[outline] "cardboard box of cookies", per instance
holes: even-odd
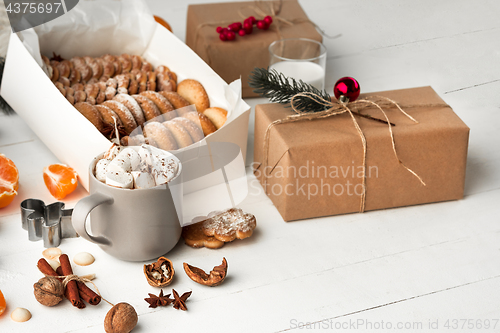
[[[226,120],[216,131],[204,137],[202,143],[232,143],[241,149],[239,156],[244,159],[246,155],[248,127],[250,108],[241,98],[241,84],[239,80],[228,85],[204,61],[168,30],[155,22],[144,1],[125,0],[121,1],[80,1],[77,6],[66,14],[46,24],[11,35],[1,89],[1,94],[60,161],[71,166],[78,172],[81,184],[88,190],[88,167],[93,158],[110,147],[110,141],[80,112],[72,104],[78,101],[76,91],[71,92],[76,100],[70,100],[52,80],[54,73],[48,70],[47,58],[57,55],[65,59],[77,57],[101,58],[105,55],[126,55],[137,56],[153,70],[164,66],[176,76],[176,84],[190,78],[202,85],[208,97],[207,106],[227,110]],[[206,177],[190,187],[192,191],[214,185],[215,180]],[[75,88],[62,84],[65,91]],[[114,88],[119,91],[119,85]]]

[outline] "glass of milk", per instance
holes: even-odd
[[[289,38],[275,41],[269,46],[270,58],[269,70],[274,69],[288,77],[305,82],[321,90],[324,90],[326,59],[327,52],[325,46],[321,43],[314,40],[303,38]]]

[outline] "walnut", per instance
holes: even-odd
[[[151,286],[158,287],[164,287],[170,284],[172,281],[175,273],[172,262],[168,259],[164,257],[160,257],[156,262],[144,266],[144,273],[146,277],[148,282]]]
[[[199,268],[190,265],[184,262],[184,269],[187,275],[194,281],[203,285],[210,286],[217,286],[221,284],[224,280],[227,274],[227,262],[225,258],[223,258],[222,264],[213,268],[209,275]]]
[[[129,333],[136,326],[138,321],[138,317],[136,311],[130,304],[122,302],[117,304],[110,309],[107,314],[105,318],[104,324],[104,328],[106,333]]]
[[[34,294],[37,301],[43,305],[48,306],[52,306],[56,305],[62,301],[64,293],[64,287],[60,280],[54,277],[46,276],[48,277],[41,278],[38,282],[34,284]]]

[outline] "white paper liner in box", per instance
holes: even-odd
[[[93,158],[109,148],[110,142],[67,101],[49,79],[40,66],[44,66],[40,57],[40,51],[49,56],[54,52],[65,58],[74,56],[130,53],[141,55],[154,66],[164,64],[177,74],[180,81],[186,78],[192,78],[201,82],[209,95],[211,105],[223,107],[228,110],[228,118],[226,124],[220,129],[206,138],[206,142],[231,142],[240,147],[243,160],[246,155],[246,149],[250,108],[241,98],[241,82],[238,80],[228,85],[186,45],[161,25],[155,23],[143,0],[102,1],[80,1],[76,7],[66,14],[41,26],[11,35],[1,87],[1,94],[60,161],[71,166],[78,172],[80,182],[88,191],[88,166]],[[184,193],[191,193],[212,186],[218,186],[216,176],[191,183],[184,189]]]

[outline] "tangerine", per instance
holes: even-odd
[[[19,174],[18,170],[13,161],[9,159],[4,155],[0,153],[0,208],[5,207],[11,203],[17,194],[17,190],[19,185]]]
[[[2,315],[6,308],[6,302],[4,297],[0,289],[0,316]]]
[[[158,16],[154,15],[154,17],[155,21],[163,26],[171,32],[173,32],[171,27],[165,20]]]
[[[77,179],[78,175],[75,170],[68,166],[63,164],[53,164],[44,168],[43,172],[43,176],[45,184],[49,191],[56,199],[60,200],[62,199],[75,190],[78,184]]]

